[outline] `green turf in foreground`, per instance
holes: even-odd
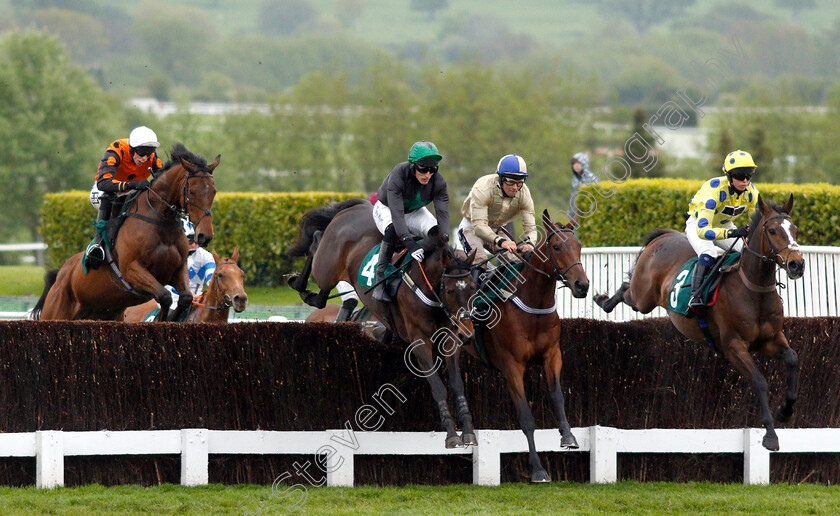
[[[745,486],[738,484],[712,484],[700,483],[680,484],[623,482],[611,485],[556,483],[546,485],[506,484],[498,487],[456,486],[411,486],[400,488],[359,487],[355,488],[309,488],[306,500],[294,514],[487,514],[602,514],[609,513],[657,515],[662,514],[840,514],[840,488],[835,486],[778,484],[769,486]],[[293,495],[283,499],[273,497],[269,486],[242,486],[228,487],[215,485],[190,488],[167,485],[149,488],[126,486],[108,488],[96,486],[50,490],[0,488],[0,510],[4,514],[232,514],[247,515],[290,514],[289,508],[297,498]]]

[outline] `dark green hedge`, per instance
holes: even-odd
[[[615,193],[607,198],[601,197],[591,186],[584,189],[593,195],[597,203],[591,216],[581,217],[579,234],[585,246],[632,246],[641,245],[646,235],[655,228],[668,228],[684,230],[689,201],[704,181],[673,179],[636,179],[617,185],[610,183],[600,183],[602,191],[615,186]],[[757,183],[756,186],[764,199],[770,199],[780,204],[786,202],[790,194],[794,195],[793,221],[799,228],[797,241],[803,245],[836,245],[840,240],[840,187],[826,184],[809,184],[805,185]],[[582,198],[578,204],[585,210],[592,210],[591,204]],[[742,216],[737,222],[747,224],[746,216]]]
[[[240,250],[240,264],[246,274],[248,284],[273,285],[281,283],[283,275],[296,269],[284,252],[296,241],[299,219],[308,210],[339,200],[363,196],[359,194],[328,192],[308,192],[304,193],[217,193],[212,209],[215,237],[209,246],[218,250],[220,254],[229,254],[236,244]],[[93,236],[93,222],[97,214],[88,201],[88,193],[75,191],[66,193],[49,194],[43,199],[41,232],[48,246],[47,257],[49,267],[58,267],[70,256],[83,250]]]

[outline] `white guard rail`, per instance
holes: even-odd
[[[478,447],[445,449],[443,432],[355,432],[350,428],[345,430],[311,431],[224,431],[200,429],[149,431],[116,431],[80,432],[46,431],[0,434],[0,457],[36,457],[36,487],[51,488],[64,485],[64,457],[69,456],[146,455],[181,454],[181,485],[203,485],[209,482],[209,454],[249,454],[254,455],[309,454],[325,456],[326,460],[315,460],[312,475],[316,480],[325,477],[328,486],[354,486],[354,457],[358,455],[472,455],[474,485],[499,485],[501,480],[501,453],[527,453],[528,447],[524,434],[518,430],[477,430]],[[711,430],[673,429],[624,430],[608,427],[593,426],[571,429],[581,447],[577,451],[560,448],[560,435],[556,429],[535,430],[537,452],[590,453],[590,483],[613,483],[617,481],[618,453],[743,453],[743,482],[748,485],[770,483],[770,452],[761,446],[764,429],[717,429]],[[781,445],[780,453],[840,453],[840,428],[777,429]]]

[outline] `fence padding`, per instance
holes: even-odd
[[[354,414],[388,383],[406,397],[405,403],[387,393],[382,396],[396,411],[386,416],[382,431],[439,431],[439,420],[426,381],[411,374],[403,363],[403,348],[383,346],[368,339],[352,324],[247,323],[231,325],[2,321],[0,333],[4,348],[0,358],[0,429],[6,433],[54,429],[74,431],[200,428],[236,430],[318,430],[343,428],[347,421],[359,432]],[[685,341],[664,318],[621,323],[579,319],[563,321],[562,347],[564,359],[562,382],[571,426],[603,425],[631,429],[656,428],[733,428],[761,426],[757,401],[750,388],[727,361],[716,357],[707,346]],[[785,332],[800,358],[799,395],[793,427],[837,427],[840,423],[840,319],[836,318],[786,319]],[[519,429],[515,413],[500,374],[467,355],[462,361],[470,407],[477,428]],[[620,460],[621,479],[654,479],[740,481],[740,469],[732,471],[731,459],[673,455],[668,466],[648,457]],[[96,481],[153,483],[178,476],[160,468],[161,463],[176,468],[179,461],[135,458],[130,463],[149,464],[135,475],[113,458],[79,458],[68,464],[68,484]],[[284,471],[285,458],[211,457],[211,479],[218,482],[271,482],[267,475]],[[773,460],[773,481],[840,482],[836,457],[792,456]],[[356,483],[403,484],[414,458],[370,458],[357,463]],[[460,458],[434,458],[409,475],[412,482],[470,482],[470,467]],[[538,428],[557,428],[541,367],[532,367],[525,378]],[[553,479],[587,480],[587,454],[546,454]],[[759,359],[759,367],[768,379],[772,409],[783,399],[786,374],[782,361]],[[24,468],[0,461],[0,484],[20,485]],[[518,480],[528,469],[521,457],[507,457],[502,480]],[[256,474],[247,460],[261,461]]]

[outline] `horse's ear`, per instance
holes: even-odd
[[[760,194],[759,193],[757,204],[757,209],[760,213],[764,214],[766,207],[766,206]]]
[[[221,260],[219,256],[216,252],[215,249],[212,249],[211,252],[215,263],[219,263]]]
[[[238,246],[239,245],[235,246],[234,250],[231,256],[231,260],[235,262],[238,262],[239,255],[239,251]]]
[[[465,262],[466,264],[471,266],[475,260],[477,249],[472,249],[466,257]]]
[[[190,172],[197,172],[198,167],[194,164],[181,157],[180,159],[179,157],[180,162],[185,169]]]
[[[208,172],[212,174],[213,170],[219,165],[221,154],[217,155],[215,159],[207,168]]]
[[[549,231],[553,229],[555,224],[551,221],[549,213],[545,208],[541,215],[541,219],[545,228]]]
[[[782,211],[787,214],[790,214],[793,206],[794,197],[792,192],[788,200],[782,208]]]

